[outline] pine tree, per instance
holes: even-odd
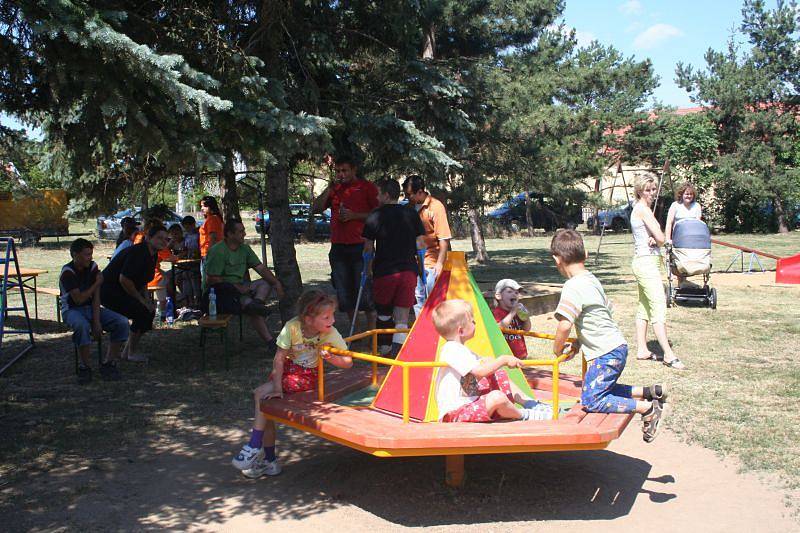
[[[743,19],[741,30],[750,44],[750,50],[741,53],[732,39],[725,51],[707,50],[705,71],[696,71],[690,66],[679,64],[677,70],[678,82],[691,94],[693,101],[705,105],[711,118],[719,129],[720,157],[715,161],[721,174],[715,186],[715,195],[725,203],[727,223],[731,226],[741,214],[746,218],[757,216],[761,205],[767,202],[772,204],[779,232],[788,233],[790,206],[800,198],[800,178],[797,142],[800,125],[797,117],[800,110],[800,64],[797,51],[800,44],[796,2],[778,1],[776,9],[768,10],[762,0],[746,0],[742,9]]]

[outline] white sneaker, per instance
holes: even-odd
[[[277,460],[271,461],[267,461],[265,458],[253,465],[251,469],[242,470],[243,475],[251,479],[255,479],[264,475],[273,476],[280,474],[281,468]]]
[[[526,420],[530,420],[534,421],[539,420],[551,420],[553,415],[552,406],[544,403],[533,400],[524,403],[524,410],[527,417],[522,419]]]
[[[379,345],[378,348],[378,353],[380,356],[384,356],[390,353],[392,346],[390,345]]]
[[[232,461],[232,465],[236,468],[242,471],[253,468],[256,464],[262,460],[264,456],[264,452],[263,448],[254,448],[246,444]]]

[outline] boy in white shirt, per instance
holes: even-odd
[[[552,408],[527,396],[512,383],[503,367],[515,368],[521,365],[520,360],[510,354],[494,358],[480,358],[463,344],[475,335],[475,323],[471,305],[462,300],[447,300],[437,305],[432,314],[433,324],[438,333],[447,340],[440,352],[440,360],[447,363],[448,367],[439,369],[436,391],[437,408],[442,422],[488,422],[501,419],[518,420],[542,420],[552,418]],[[523,405],[522,409],[516,407],[516,403]]]
[[[551,242],[551,252],[559,271],[567,280],[563,286],[559,303],[555,313],[558,323],[552,351],[557,356],[561,355],[572,327],[574,323],[587,363],[587,368],[583,383],[581,402],[585,411],[604,413],[637,413],[642,414],[644,442],[652,442],[655,438],[659,422],[663,417],[663,405],[667,397],[666,388],[659,384],[648,387],[633,387],[617,383],[626,363],[628,349],[625,339],[612,318],[611,305],[599,281],[585,266],[587,256],[581,235],[573,230],[558,230]]]

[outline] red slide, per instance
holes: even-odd
[[[775,283],[800,284],[800,254],[795,255],[779,259],[778,258]]]

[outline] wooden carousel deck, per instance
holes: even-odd
[[[400,417],[369,408],[338,405],[336,400],[355,391],[368,387],[371,382],[370,369],[361,367],[345,371],[327,372],[325,380],[325,401],[318,401],[316,391],[290,395],[284,398],[266,400],[261,403],[261,410],[268,418],[343,445],[380,457],[387,457],[479,454],[603,449],[613,440],[619,437],[634,416],[630,414],[586,414],[578,403],[556,421],[497,422],[485,424],[467,423],[403,423]],[[526,371],[526,375],[539,400],[551,398],[552,382],[550,371]],[[580,377],[563,374],[559,382],[561,401],[576,400],[580,395]]]

